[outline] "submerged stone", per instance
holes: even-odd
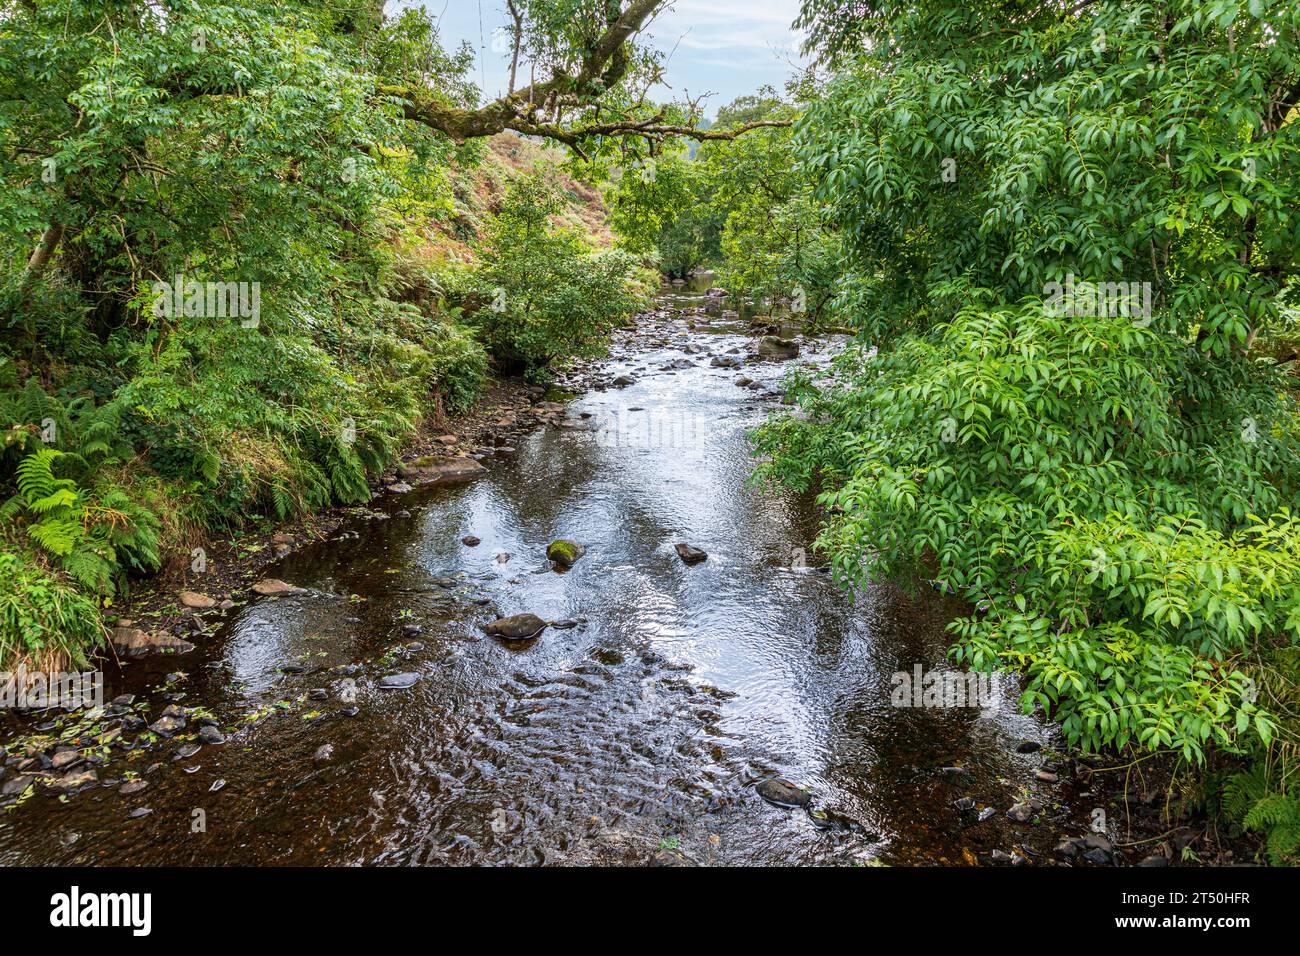
[[[301,593],[304,589],[292,585],[278,579],[267,578],[259,581],[252,586],[252,590],[259,595],[268,596]]]
[[[755,788],[758,795],[768,802],[778,806],[790,808],[807,808],[811,803],[812,797],[809,792],[781,778],[770,778],[757,784]]]
[[[546,621],[531,613],[523,613],[495,620],[486,625],[484,629],[487,634],[509,640],[525,640],[537,637],[548,625]]]
[[[707,553],[700,549],[685,543],[676,543],[675,548],[676,552],[683,562],[688,565],[694,565],[705,561],[708,557]]]

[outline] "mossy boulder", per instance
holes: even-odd
[[[573,566],[585,552],[585,548],[572,540],[560,539],[549,544],[546,553],[548,558],[558,566],[568,568]]]

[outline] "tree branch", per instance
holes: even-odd
[[[632,0],[585,56],[575,76],[557,71],[550,80],[536,81],[519,90],[513,89],[516,63],[512,62],[511,91],[498,99],[475,110],[456,107],[428,86],[380,86],[379,92],[401,102],[405,118],[444,133],[457,143],[510,130],[525,135],[541,136],[566,144],[583,156],[582,142],[594,136],[633,135],[654,141],[673,136],[685,136],[700,140],[727,140],[757,128],[791,126],[791,120],[758,121],[728,130],[701,130],[691,126],[664,124],[662,114],[649,120],[566,126],[557,120],[538,122],[536,115],[539,105],[554,118],[560,115],[563,108],[580,105],[582,96],[610,89],[624,78],[632,60],[625,45],[668,0]],[[519,33],[517,26],[515,55],[517,60]]]

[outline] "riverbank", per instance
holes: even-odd
[[[105,630],[111,636],[104,654],[129,656],[158,651],[172,653],[215,633],[224,618],[220,612],[233,610],[240,595],[247,596],[267,568],[304,547],[326,540],[347,518],[368,513],[368,506],[339,506],[280,522],[262,515],[245,528],[211,535],[195,546],[200,552],[174,556],[159,574],[136,581],[125,601],[105,613]],[[372,502],[434,484],[451,484],[478,478],[491,463],[508,464],[516,441],[535,428],[557,423],[565,410],[561,401],[591,389],[613,388],[615,376],[603,373],[605,359],[574,362],[549,388],[529,383],[519,376],[490,379],[470,410],[449,416],[440,412],[425,417],[420,429],[385,472],[371,479]],[[614,340],[621,355],[632,356],[663,342],[640,334],[642,323],[677,314],[672,306],[649,309],[616,334]],[[720,313],[720,299],[714,298],[686,313],[702,317]],[[662,290],[668,301],[696,298],[671,285]]]
[[[249,527],[205,538],[190,555],[180,556],[155,577],[136,581],[128,598],[104,617],[106,629],[112,635],[107,652],[128,656],[158,651],[170,652],[215,634],[225,611],[235,610],[237,597],[246,596],[268,567],[305,547],[326,540],[346,519],[369,512],[368,506],[340,506],[283,521],[262,518],[251,522]],[[553,418],[559,406],[544,399],[545,391],[518,378],[491,379],[469,412],[452,416],[430,416],[396,462],[371,482],[372,503],[426,484],[469,480],[481,474],[481,462],[508,453],[508,441]]]

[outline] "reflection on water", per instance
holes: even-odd
[[[644,333],[663,342],[649,351],[615,350],[609,370],[634,376],[635,384],[574,399],[565,425],[535,432],[473,485],[425,490],[376,503],[379,513],[349,521],[333,540],[294,554],[272,573],[309,590],[240,607],[214,642],[185,658],[130,664],[113,689],[147,696],[157,712],[170,701],[159,680],[178,665],[187,676],[168,685],[183,705],[206,707],[227,733],[227,742],[174,762],[175,743],[115,754],[99,775],[108,782],[131,770],[150,782],[143,792],[126,798],[107,786],[80,792],[65,803],[40,795],[0,816],[0,863],[642,863],[667,846],[700,863],[959,862],[1015,840],[1002,813],[1015,800],[1031,766],[1013,745],[1044,730],[1012,710],[1013,687],[999,686],[1002,702],[984,709],[891,707],[891,674],[946,667],[944,625],[955,609],[927,588],[916,598],[882,586],[852,599],[803,558],[816,533],[816,515],[808,499],[750,489],[746,433],[769,412],[785,365],[750,361],[741,369],[710,367],[710,355],[745,354],[751,342],[725,323],[693,330],[675,314]],[[486,620],[522,612],[581,623],[526,645],[505,645],[481,634]],[[813,793],[816,815],[767,805],[752,784],[777,773]],[[544,549],[557,536],[584,543],[587,554],[566,574],[550,570]],[[951,804],[964,795],[998,810],[977,826],[964,825]],[[411,670],[422,677],[410,690],[382,691],[379,677]],[[708,561],[687,568],[673,548],[684,541],[708,551]],[[806,346],[804,360],[825,361],[826,351]],[[194,810],[203,810],[207,831],[194,832]],[[146,805],[152,813],[130,820],[128,810]]]

